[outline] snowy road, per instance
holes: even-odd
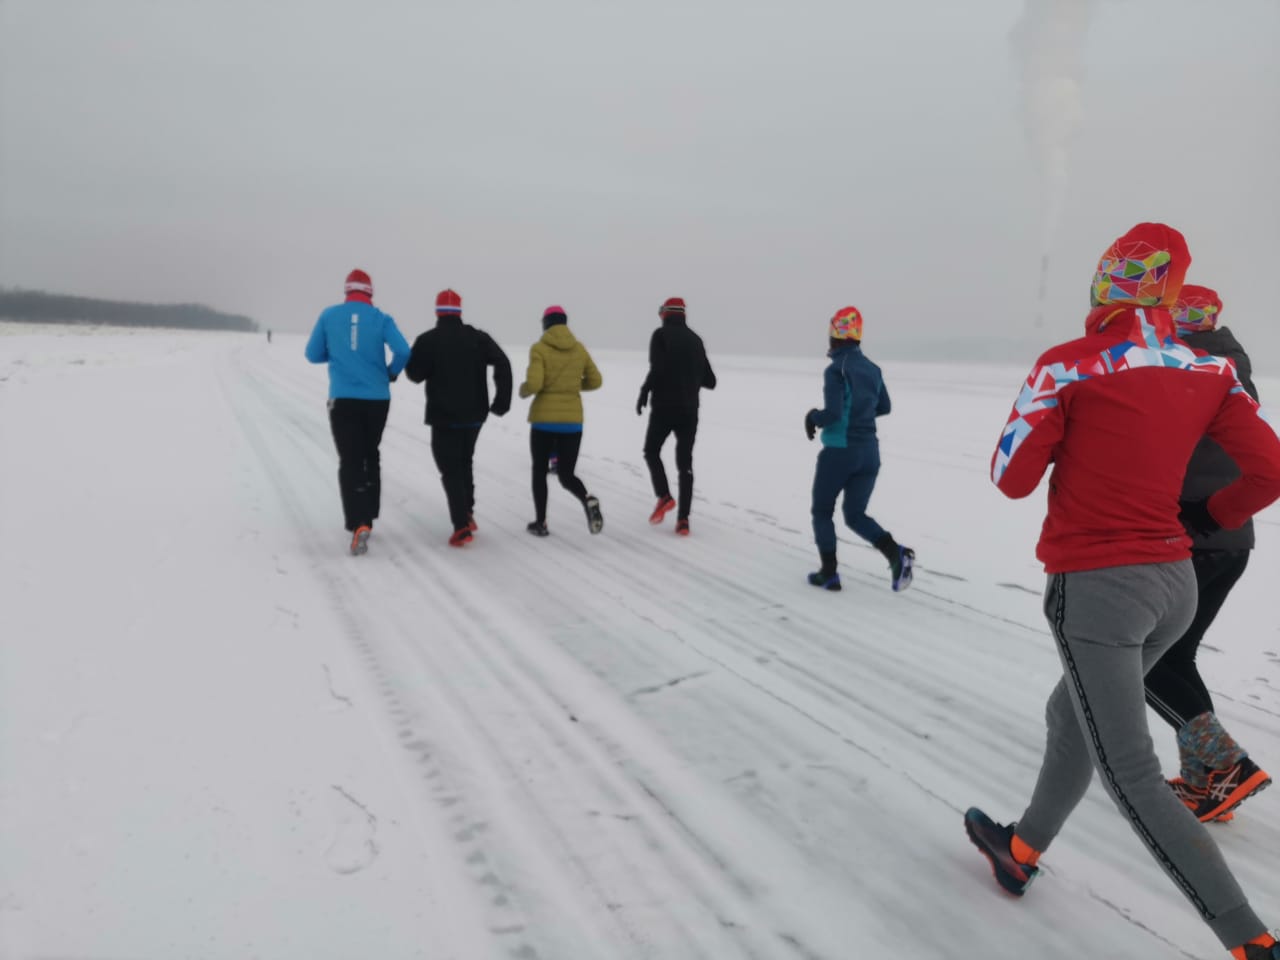
[[[415,386],[397,383],[383,453],[383,512],[366,558],[345,555],[321,370],[302,363],[300,340],[149,336],[15,337],[0,369],[0,442],[18,455],[4,471],[5,516],[2,541],[37,544],[0,561],[14,633],[1,653],[5,811],[0,833],[0,945],[9,957],[515,958],[1218,957],[1218,947],[1095,786],[1046,860],[1046,874],[1022,902],[1002,898],[960,828],[961,811],[976,802],[1004,820],[1020,814],[1040,760],[1043,703],[1058,668],[1038,611],[1041,577],[1031,555],[1042,502],[1002,503],[986,481],[986,460],[1022,372],[885,366],[896,409],[883,428],[886,466],[872,511],[921,557],[915,588],[893,595],[879,556],[852,541],[842,544],[844,593],[818,593],[802,581],[814,560],[806,504],[813,459],[799,417],[816,399],[821,361],[724,360],[720,390],[706,398],[696,460],[699,496],[688,541],[645,522],[652,498],[639,454],[644,426],[631,409],[642,374],[638,355],[600,353],[606,388],[589,398],[580,473],[604,504],[605,532],[590,537],[575,502],[553,483],[547,540],[523,532],[531,513],[524,404],[484,427],[477,457],[477,539],[464,550],[447,548],[448,522]],[[1262,550],[1223,617],[1223,636],[1246,624],[1256,635],[1205,662],[1228,724],[1264,763],[1280,767],[1280,641],[1264,588],[1280,564]],[[1278,795],[1264,794],[1214,832],[1263,917],[1280,918]],[[1259,533],[1261,549],[1276,538],[1274,510]],[[1172,756],[1172,735],[1154,729],[1163,756]]]

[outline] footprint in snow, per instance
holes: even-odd
[[[378,856],[379,848],[376,841],[377,819],[366,807],[340,787],[335,785],[330,799],[335,819],[334,834],[325,855],[326,864],[335,872],[344,875],[354,874],[370,866]]]

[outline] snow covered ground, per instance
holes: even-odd
[[[884,363],[895,412],[880,423],[885,463],[871,512],[919,557],[916,586],[893,595],[881,557],[844,533],[842,594],[819,593],[803,581],[815,563],[806,500],[817,446],[804,440],[802,414],[820,398],[823,339],[801,360],[713,356],[722,387],[704,399],[691,539],[645,522],[653,499],[640,455],[644,423],[632,409],[643,372],[641,354],[598,352],[606,387],[588,398],[581,474],[603,503],[605,532],[591,537],[574,500],[552,484],[548,539],[530,538],[526,401],[483,429],[477,457],[478,537],[464,550],[447,548],[448,520],[415,385],[398,382],[383,450],[385,503],[367,557],[347,556],[325,409],[326,371],[302,360],[302,337],[40,329],[0,325],[0,956],[17,960],[580,958],[1217,958],[1223,953],[1096,785],[1048,856],[1046,873],[1022,902],[1002,897],[962,831],[961,812],[975,802],[1003,820],[1020,815],[1040,760],[1043,700],[1060,672],[1039,611],[1043,578],[1032,554],[1044,497],[1009,503],[987,481],[988,458],[1025,370]],[[1280,580],[1280,511],[1262,516],[1254,561],[1210,635],[1202,663],[1227,724],[1266,767],[1280,768],[1280,633],[1271,592]],[[1211,828],[1263,918],[1280,924],[1280,788],[1248,802],[1233,824]],[[1173,735],[1161,724],[1153,733],[1172,771]],[[1259,382],[1264,398],[1280,398],[1280,382]],[[527,345],[510,348],[519,381]]]

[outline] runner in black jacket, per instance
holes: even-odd
[[[1197,581],[1198,607],[1190,627],[1145,675],[1146,700],[1177,733],[1181,776],[1170,782],[1175,792],[1201,820],[1232,819],[1233,813],[1220,814],[1225,797],[1246,798],[1269,784],[1269,778],[1222,726],[1196,661],[1199,645],[1235,584],[1244,572],[1254,545],[1253,521],[1249,520],[1239,528],[1203,532],[1188,530],[1192,540],[1192,562]],[[1172,311],[1179,337],[1192,348],[1232,360],[1243,389],[1257,401],[1258,394],[1251,378],[1251,360],[1229,328],[1217,326],[1223,302],[1208,288],[1186,284]],[[1183,504],[1199,503],[1237,479],[1241,472],[1233,459],[1211,437],[1201,438],[1188,463],[1181,493]]]
[[[693,489],[692,453],[698,424],[699,392],[701,388],[714,389],[717,382],[700,337],[687,326],[684,299],[670,298],[658,309],[663,325],[652,334],[649,350],[650,370],[642,386],[636,408],[640,416],[652,396],[652,405],[644,449],[644,456],[658,502],[650,518],[650,524],[658,524],[677,503],[672,496],[660,454],[666,438],[675,432],[679,493],[676,533],[687,537]]]
[[[425,421],[432,429],[432,450],[446,494],[453,530],[448,544],[461,547],[470,541],[475,531],[473,461],[474,451],[480,429],[489,413],[502,417],[510,408],[512,389],[512,369],[505,353],[488,334],[464,323],[461,317],[461,297],[451,289],[440,292],[436,302],[437,325],[415,339],[405,373],[413,383],[425,382],[426,406]],[[495,394],[492,405],[489,399],[487,369],[494,367]]]

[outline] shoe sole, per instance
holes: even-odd
[[[842,585],[838,577],[832,580],[826,581],[820,581],[816,582],[812,579],[808,580],[809,584],[817,588],[826,590],[832,592],[837,592],[842,590]]]
[[[965,826],[966,832],[971,842],[988,861],[994,878],[1001,890],[1012,897],[1022,897],[1038,874],[1039,870],[1034,870],[1024,884],[1014,880],[1006,880],[1005,875],[1001,870],[995,857],[977,835],[967,813],[965,819]],[[1020,883],[1016,888],[1009,884]]]
[[[1242,803],[1271,785],[1272,781],[1269,775],[1265,771],[1259,770],[1239,786],[1220,804],[1197,818],[1205,823],[1223,818],[1225,814],[1233,815],[1233,811]]]
[[[357,533],[351,545],[350,550],[352,556],[358,556],[366,554],[368,550],[368,541],[371,531],[365,531]]]

